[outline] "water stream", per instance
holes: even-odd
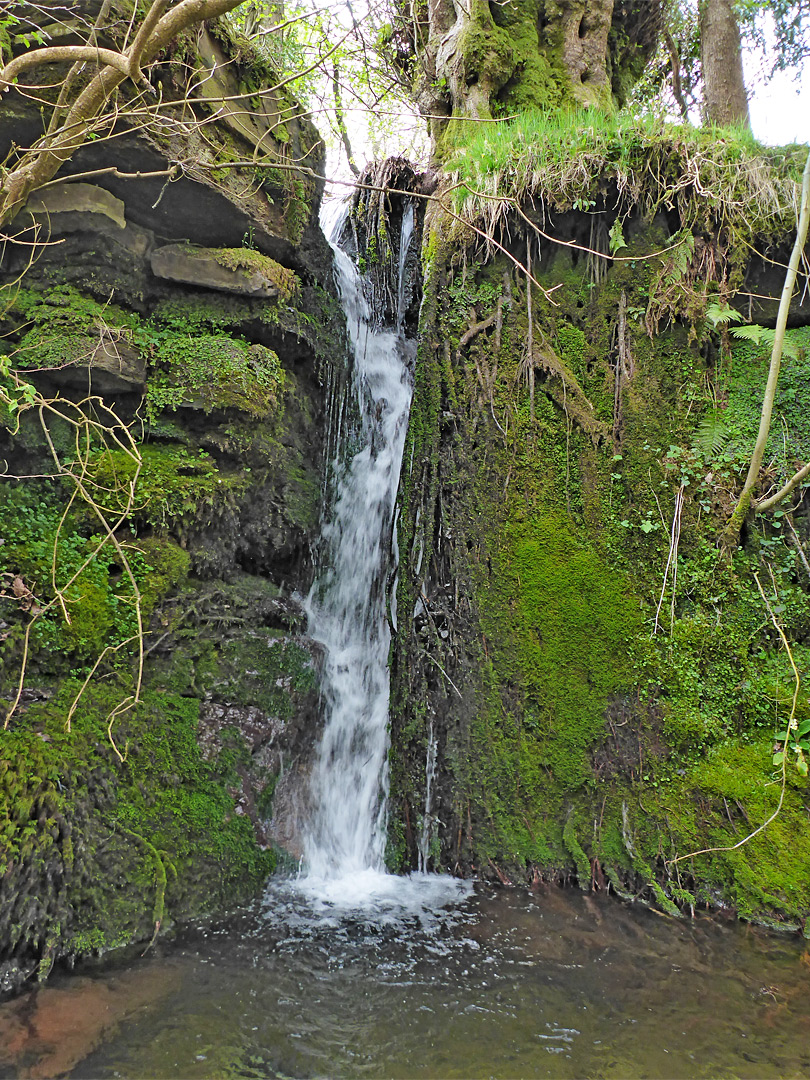
[[[407,254],[414,236],[414,210],[409,204],[403,212],[393,294],[396,298],[393,325],[384,325],[385,298],[376,298],[349,257],[337,245],[349,208],[339,204],[326,210],[324,226],[333,248],[336,282],[346,318],[352,353],[349,407],[331,407],[343,426],[336,436],[326,522],[322,526],[320,564],[307,604],[310,636],[325,650],[321,684],[324,732],[310,780],[310,801],[301,874],[293,886],[322,915],[325,904],[346,910],[413,911],[450,901],[468,892],[468,886],[451,878],[426,874],[426,859],[420,858],[420,874],[404,878],[386,874],[384,863],[386,832],[390,628],[386,608],[397,557],[394,512],[412,391],[413,344],[404,335]],[[290,890],[283,884],[275,887],[279,898]]]

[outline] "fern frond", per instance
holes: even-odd
[[[739,322],[743,320],[743,315],[739,312],[732,308],[726,303],[713,302],[708,303],[706,310],[706,318],[715,329],[721,324],[726,324],[732,322]]]
[[[737,339],[749,341],[756,345],[765,345],[772,349],[776,333],[774,329],[755,324],[731,328],[731,334]],[[785,333],[782,349],[783,355],[795,360],[799,358],[799,349],[795,342],[791,340],[789,331]]]
[[[727,418],[723,412],[716,411],[706,416],[699,425],[694,437],[694,448],[700,452],[707,459],[715,456],[723,450],[729,438],[730,433],[728,427]]]

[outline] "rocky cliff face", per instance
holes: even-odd
[[[3,352],[50,404],[42,413],[3,416],[0,440],[4,469],[0,515],[0,696],[10,717],[0,760],[0,972],[4,988],[57,959],[153,936],[159,927],[249,896],[274,864],[268,831],[276,782],[307,750],[316,732],[316,662],[303,631],[300,598],[311,582],[310,550],[319,515],[325,384],[343,364],[342,315],[333,295],[330,252],[317,226],[319,184],[282,168],[291,157],[320,169],[322,146],[314,128],[278,94],[261,93],[263,70],[219,28],[203,29],[194,44],[193,64],[168,58],[161,72],[165,91],[178,95],[189,72],[208,72],[194,113],[84,147],[66,168],[66,181],[41,190],[14,221],[2,265]],[[25,143],[38,124],[37,106],[15,93],[0,123],[2,144]],[[248,158],[259,146],[281,166],[230,171],[227,163]],[[221,102],[252,87],[258,99],[246,113]],[[112,522],[120,547],[100,544]]]

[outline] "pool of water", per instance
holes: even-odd
[[[465,895],[433,897],[431,906],[380,899],[373,908],[313,902],[288,887],[278,886],[260,903],[213,928],[196,928],[143,957],[73,977],[58,976],[42,989],[0,1006],[0,1077],[153,1078],[274,1077],[810,1077],[810,956],[802,940],[702,917],[681,921],[604,897],[548,888],[537,892],[479,887]]]

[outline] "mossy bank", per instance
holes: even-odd
[[[433,867],[526,884],[559,879],[645,898],[672,913],[704,904],[801,928],[810,907],[810,792],[801,770],[773,765],[774,738],[789,718],[795,682],[788,657],[758,586],[758,578],[803,677],[807,674],[810,591],[806,549],[810,529],[807,495],[746,529],[741,547],[729,556],[718,543],[756,435],[769,350],[733,339],[715,313],[731,300],[748,322],[773,319],[781,281],[743,251],[742,237],[780,253],[791,232],[788,201],[769,227],[726,205],[704,201],[698,221],[691,189],[685,183],[676,203],[660,197],[676,173],[633,185],[628,158],[701,157],[705,168],[729,152],[754,163],[757,147],[729,139],[713,153],[697,134],[661,131],[635,137],[618,165],[609,152],[588,190],[574,183],[575,163],[547,141],[544,161],[518,119],[501,139],[512,147],[502,158],[489,135],[467,150],[467,171],[482,152],[499,159],[482,167],[477,236],[438,206],[429,211],[423,251],[424,297],[415,394],[401,489],[399,627],[393,651],[391,863],[414,866],[426,836]],[[795,303],[791,321],[795,349],[779,389],[780,430],[772,437],[770,475],[777,482],[807,458],[808,310]],[[601,155],[615,120],[588,132],[580,122],[569,131],[583,154]],[[773,186],[794,184],[797,156],[788,152],[760,173]],[[439,771],[426,805],[425,762],[429,741],[437,742]],[[803,717],[809,704],[802,688],[797,707]]]

